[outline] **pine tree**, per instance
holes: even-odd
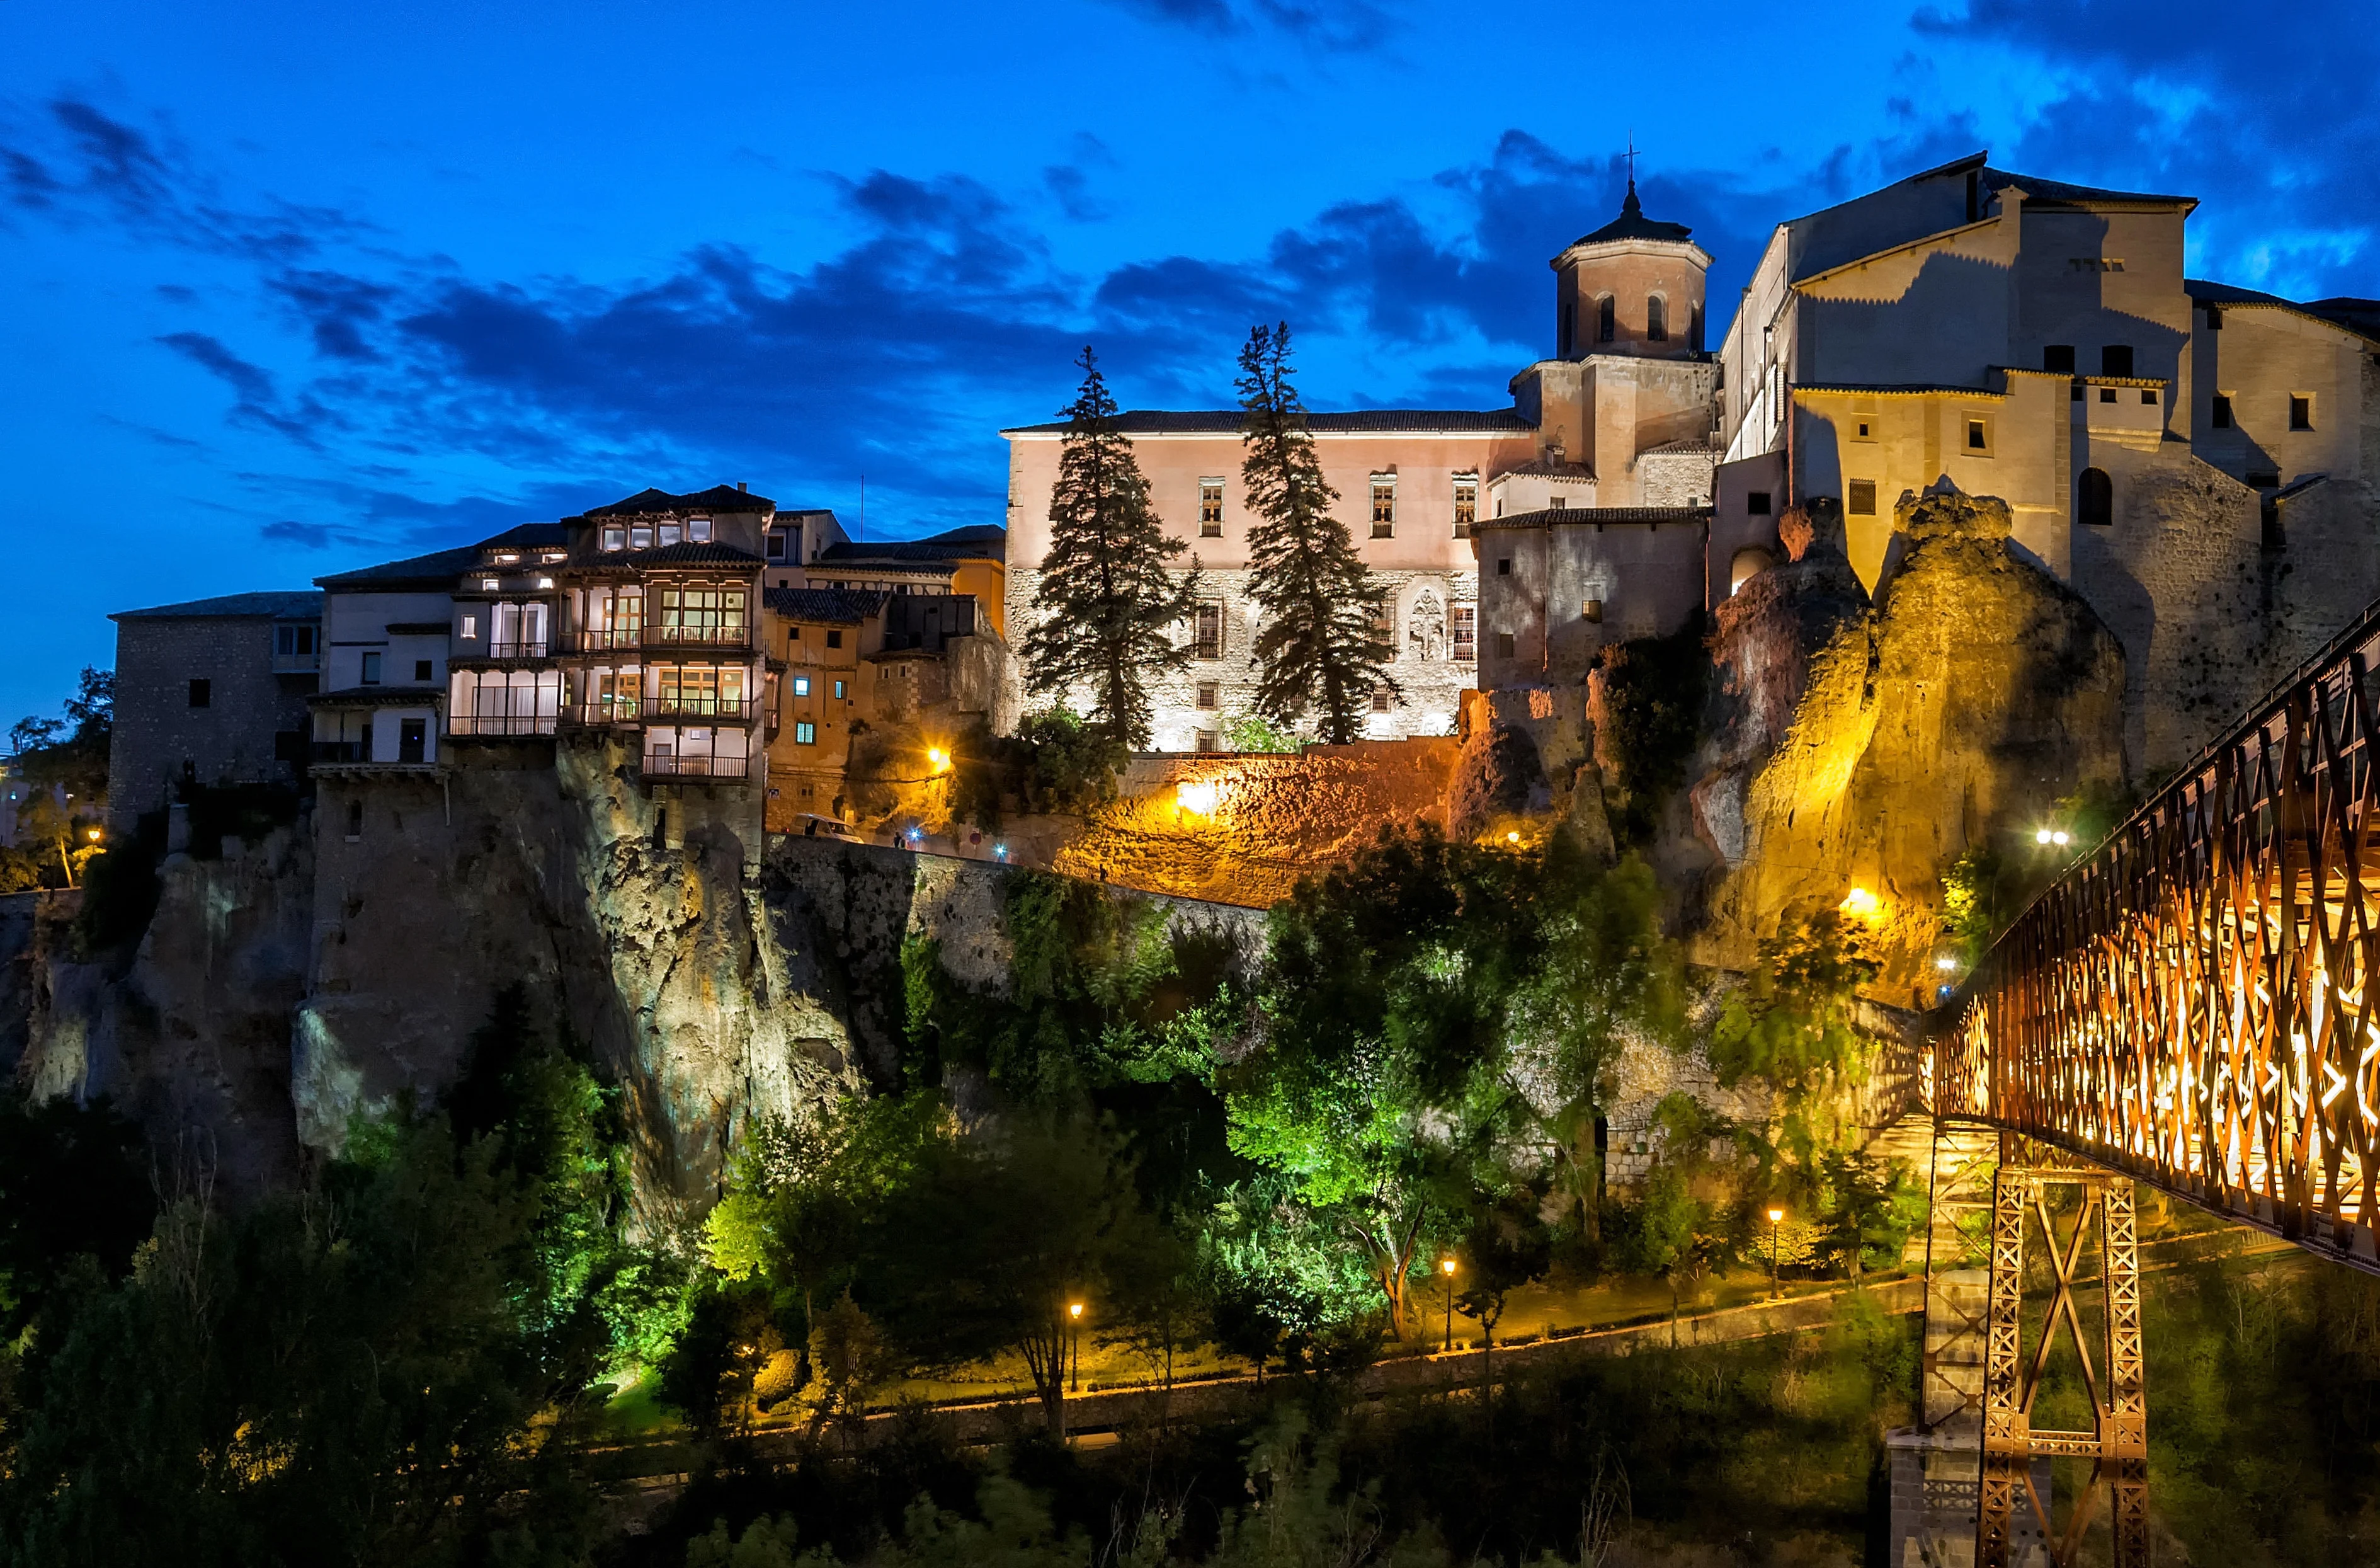
[[[1402,695],[1385,668],[1394,650],[1379,638],[1376,623],[1381,591],[1371,583],[1347,526],[1331,514],[1339,496],[1324,479],[1292,376],[1289,327],[1255,327],[1240,357],[1245,481],[1249,507],[1261,518],[1249,529],[1250,592],[1262,615],[1254,650],[1260,676],[1256,710],[1268,718],[1293,725],[1317,710],[1324,740],[1341,744],[1358,738],[1373,691],[1385,686],[1393,698]]]
[[[1075,362],[1086,373],[1076,398],[1065,411],[1069,421],[1051,504],[1051,540],[1034,598],[1037,623],[1023,643],[1027,688],[1038,695],[1062,695],[1087,684],[1092,690],[1092,721],[1131,747],[1146,747],[1150,732],[1149,675],[1187,666],[1190,650],[1173,643],[1169,628],[1192,614],[1199,587],[1196,558],[1186,576],[1169,568],[1187,544],[1165,537],[1129,442],[1114,429],[1117,408],[1088,346]]]

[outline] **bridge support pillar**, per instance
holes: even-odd
[[[1975,1556],[1976,1568],[2012,1568],[2016,1531],[2022,1523],[2036,1524],[2057,1568],[2071,1564],[2103,1497],[2109,1505],[2113,1568],[2146,1568],[2148,1562],[2144,1386],[2132,1181],[2104,1172],[2022,1166],[2004,1160],[1995,1179],[1982,1401],[1982,1448]],[[2034,1399],[2062,1330],[2075,1355],[2095,1416],[2090,1431],[2051,1430],[2032,1426]],[[2049,1498],[2037,1482],[2038,1461],[2054,1456],[2091,1458],[2095,1465],[2061,1532],[2052,1527]],[[2055,1284],[2034,1348],[2026,1351],[2022,1307],[2028,1238],[2036,1230]],[[2101,1332],[2086,1335],[2076,1287],[2082,1282],[2082,1255],[2095,1229],[2101,1247]],[[2072,1189],[2079,1199],[2064,1235],[2049,1201],[2054,1189]]]

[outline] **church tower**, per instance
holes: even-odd
[[[1536,427],[1536,459],[1489,480],[1490,498],[1508,515],[1544,506],[1607,508],[1706,504],[1710,494],[1710,439],[1716,415],[1717,366],[1706,348],[1706,275],[1713,259],[1692,240],[1689,226],[1646,217],[1632,176],[1619,216],[1565,247],[1548,264],[1557,275],[1555,355],[1523,371],[1512,383],[1516,404]]]
[[[1691,240],[1689,226],[1645,217],[1633,176],[1619,217],[1575,241],[1549,263],[1558,275],[1556,359],[1574,361],[1597,354],[1678,359],[1704,353],[1706,274],[1712,259]]]

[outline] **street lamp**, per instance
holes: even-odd
[[[1779,1229],[1784,1217],[1784,1210],[1780,1208],[1771,1208],[1767,1211],[1771,1226],[1772,1300],[1782,1298],[1779,1274]]]
[[[1068,1309],[1072,1329],[1072,1380],[1070,1392],[1080,1392],[1079,1368],[1079,1329],[1084,1307],[1082,1302],[1070,1303]]]
[[[1446,1306],[1446,1326],[1442,1348],[1448,1350],[1451,1349],[1451,1282],[1457,1268],[1456,1260],[1451,1257],[1441,1260],[1440,1269],[1442,1273]]]

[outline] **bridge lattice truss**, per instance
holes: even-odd
[[[1939,1114],[1981,1119],[2061,1147],[2339,1259],[2379,1272],[2373,1227],[2380,1218],[2380,606],[2376,606],[2038,898],[2002,937],[1973,977],[1961,1023],[1935,1046],[1925,1098]]]

